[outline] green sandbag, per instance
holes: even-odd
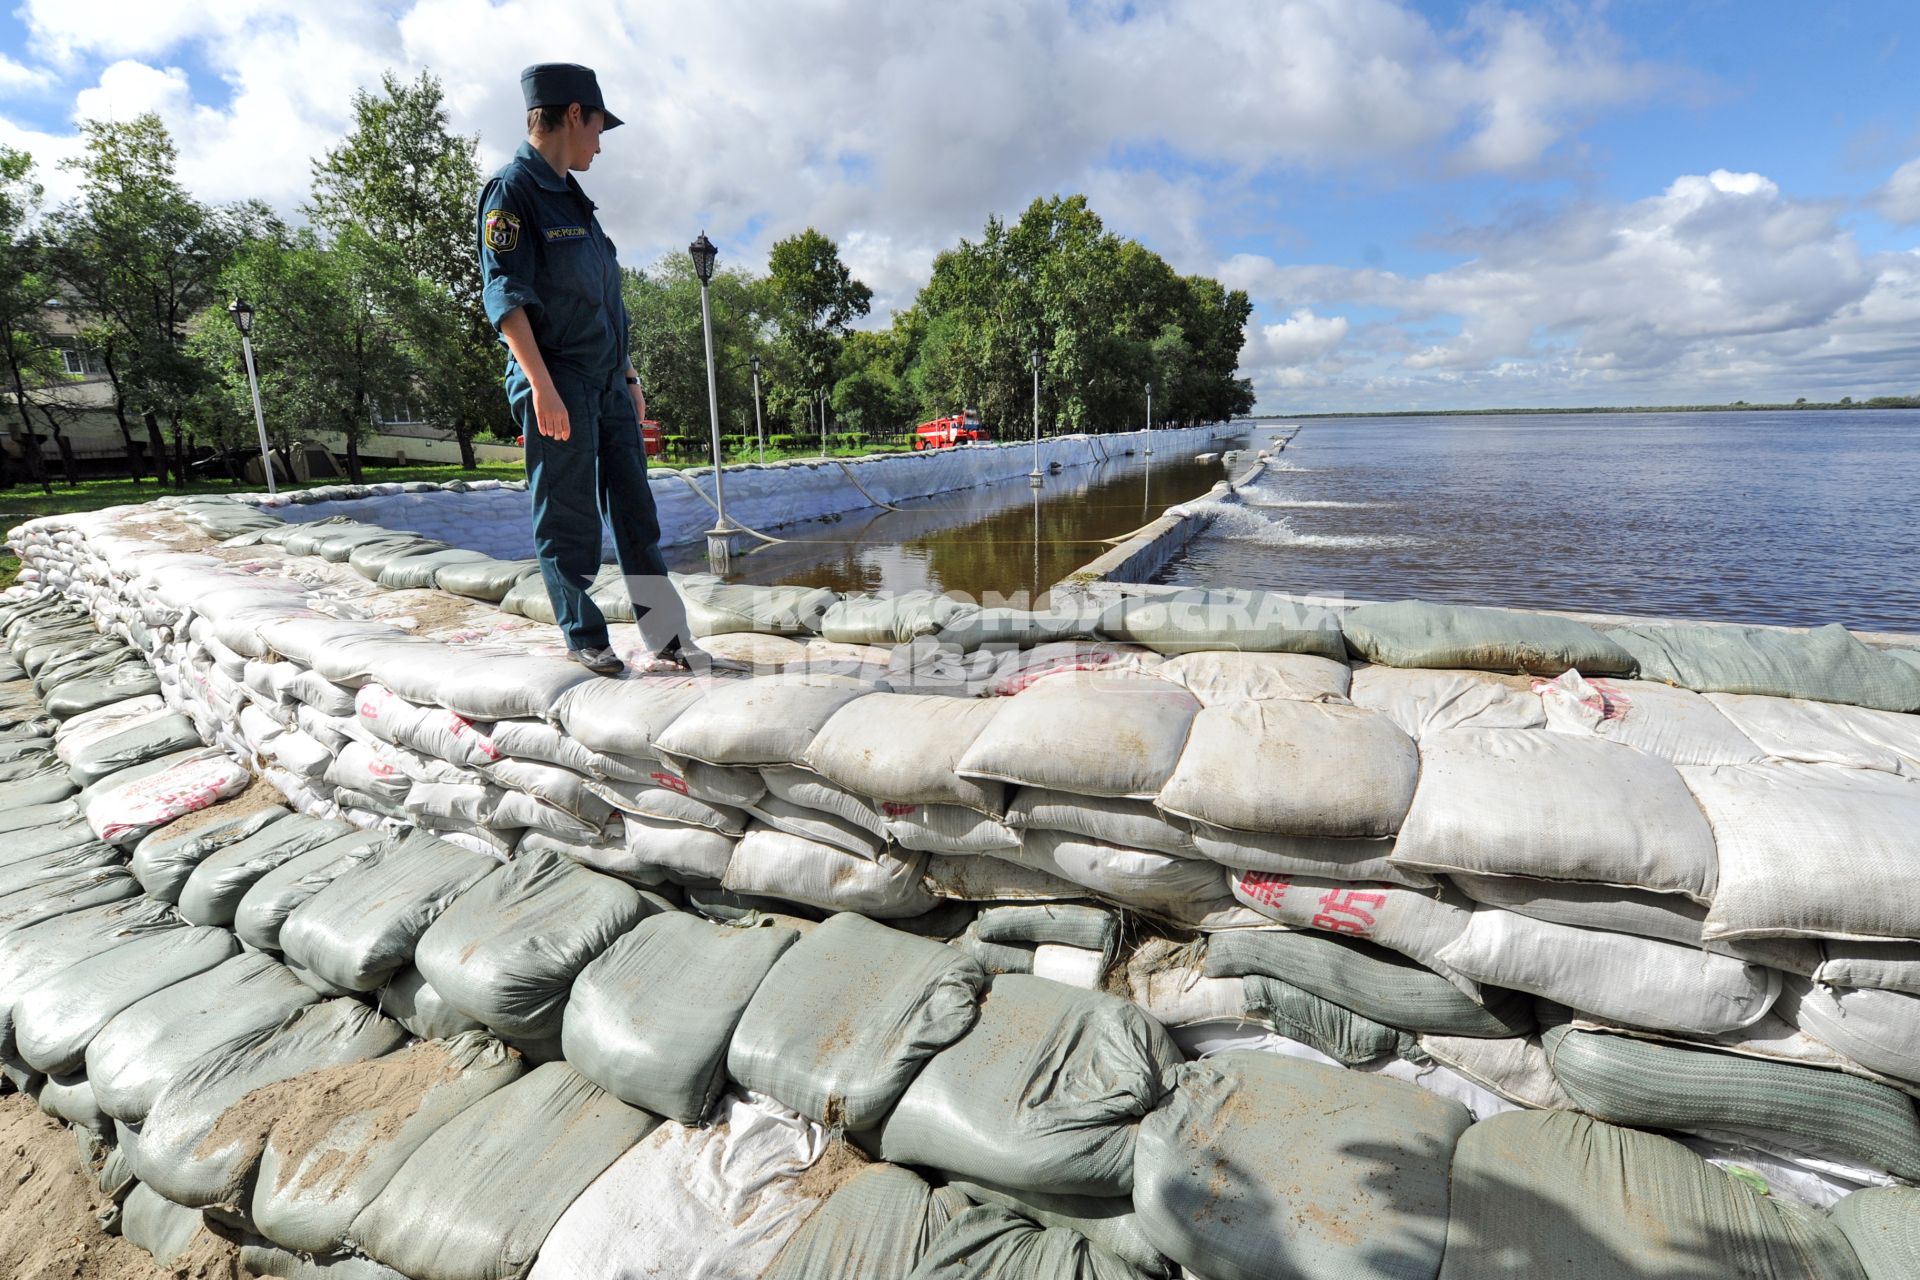
[[[909,1274],[906,1280],[1139,1280],[1140,1272],[1070,1230],[1040,1227],[997,1206],[978,1206],[959,1215],[935,1238],[921,1262]]]
[[[1158,653],[1173,655],[1207,651],[1273,652],[1317,655],[1344,662],[1347,654],[1340,621],[1334,612],[1278,593],[1237,589],[1194,590],[1165,595],[1125,598],[1110,606],[1100,617],[1098,631],[1108,639],[1145,645]]]
[[[1437,1280],[1617,1280],[1627,1276],[1670,1280],[1865,1280],[1865,1274],[1840,1229],[1819,1212],[1769,1197],[1669,1139],[1567,1112],[1528,1111],[1501,1114],[1473,1126],[1455,1149],[1445,1259]]]
[[[422,589],[435,587],[438,572],[445,568],[468,563],[493,563],[493,558],[480,551],[454,547],[442,547],[414,555],[403,555],[389,560],[382,566],[377,580],[380,586],[393,590]]]
[[[736,633],[790,635],[818,634],[823,616],[839,597],[829,589],[788,586],[762,586],[728,583],[712,575],[672,575],[673,582],[684,600],[690,629],[695,637]]]
[[[377,581],[381,573],[389,563],[403,558],[452,549],[449,543],[410,533],[396,533],[386,540],[367,542],[353,549],[347,558],[350,567],[365,578]]]
[[[976,936],[984,943],[1005,943],[1026,945],[1057,944],[1100,952],[1110,965],[1119,943],[1120,923],[1118,914],[1109,908],[1069,903],[992,906],[980,912],[975,927]]]
[[[970,606],[930,591],[920,590],[885,596],[865,595],[843,597],[823,612],[819,632],[828,640],[841,643],[890,645],[907,643],[920,636],[932,634],[963,615]]]
[[[1018,973],[995,978],[983,999],[978,1020],[964,1037],[932,1058],[904,1094],[881,1130],[881,1153],[888,1161],[934,1167],[962,1177],[1065,1194],[1123,1196],[1132,1188],[1135,1126],[1163,1097],[1162,1075],[1183,1057],[1164,1029],[1133,1002]]]
[[[634,621],[635,612],[618,564],[603,565],[587,592],[608,622]],[[521,579],[499,602],[502,610],[540,622],[555,624],[556,619],[544,579],[537,573]]]
[[[1081,1235],[1149,1276],[1173,1277],[1178,1269],[1147,1237],[1130,1197],[1098,1197],[1063,1195],[1040,1191],[1019,1190],[970,1180],[951,1179],[948,1185],[975,1203],[998,1205],[1042,1226],[1064,1228]]]
[[[1035,611],[1006,608],[967,608],[954,615],[940,626],[936,634],[941,645],[973,650],[988,645],[1028,648],[1073,640],[1096,640],[1101,637],[1098,612],[1091,607],[1076,607],[1069,605],[1046,611]]]
[[[1173,1068],[1174,1094],[1140,1126],[1133,1199],[1142,1224],[1156,1247],[1189,1270],[1219,1280],[1433,1280],[1445,1245],[1449,1170],[1456,1144],[1471,1122],[1465,1107],[1398,1081],[1259,1052],[1231,1052]]]
[[[521,582],[539,575],[538,561],[533,559],[508,561],[487,558],[448,564],[438,569],[434,577],[434,585],[453,594],[497,604]]]
[[[1270,1026],[1277,1033],[1307,1045],[1350,1067],[1390,1055],[1420,1061],[1426,1056],[1409,1034],[1374,1021],[1306,990],[1261,974],[1243,978],[1247,1017]]]
[[[1565,1027],[1546,1031],[1541,1040],[1554,1076],[1585,1112],[1613,1123],[1651,1129],[1692,1130],[1706,1128],[1772,1133],[1800,1138],[1906,1180],[1920,1179],[1920,1123],[1911,1097],[1890,1087],[1840,1072]]]
[[[915,1173],[891,1164],[871,1164],[839,1187],[789,1240],[761,1280],[897,1280],[911,1272],[950,1221],[971,1207],[965,1196],[952,1189],[931,1187]]]
[[[1887,1187],[1862,1190],[1846,1196],[1830,1209],[1830,1216],[1852,1246],[1868,1280],[1909,1280],[1920,1275],[1920,1189],[1905,1187]]]
[[[83,787],[119,770],[179,751],[203,746],[202,740],[192,721],[184,715],[173,713],[140,722],[120,731],[90,742],[73,755],[70,768],[74,780]]]
[[[1403,601],[1358,606],[1344,615],[1341,623],[1351,652],[1374,663],[1403,668],[1469,669],[1557,676],[1572,668],[1588,676],[1633,676],[1637,668],[1634,654],[1588,625],[1567,618],[1495,608]]]
[[[1205,974],[1210,977],[1266,976],[1288,982],[1390,1027],[1420,1034],[1505,1038],[1528,1035],[1534,1028],[1531,997],[1499,988],[1482,988],[1483,1003],[1477,1003],[1427,967],[1373,944],[1314,932],[1267,930],[1231,930],[1212,934],[1205,953]]]
[[[978,996],[987,979],[977,964],[952,948],[891,929],[850,913],[840,913],[808,933],[781,957],[751,1000],[729,1046],[728,1073],[737,1083],[769,1095],[828,1127],[860,1131],[877,1127],[912,1082],[927,1058],[959,1040],[976,1023]]]
[[[63,684],[45,699],[45,711],[56,719],[65,720],[86,711],[127,699],[160,692],[159,680],[153,671],[142,663],[126,663],[104,674]]]
[[[1920,669],[1865,645],[1839,624],[1830,624],[1805,632],[1762,626],[1644,625],[1615,628],[1607,636],[1636,656],[1642,677],[1705,693],[1718,692],[1796,698],[1902,712],[1920,710]]]

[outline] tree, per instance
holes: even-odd
[[[812,405],[818,392],[831,386],[839,349],[853,321],[870,313],[872,292],[840,259],[836,243],[810,226],[803,232],[774,243],[770,252],[769,271],[765,288],[768,307],[777,335],[776,403],[782,407]]]
[[[45,272],[44,244],[32,225],[42,194],[29,153],[0,145],[0,357],[4,357],[7,379],[18,423],[9,420],[8,434],[21,450],[30,478],[50,494],[53,489],[45,468],[40,441],[30,416],[28,388],[45,380],[50,361],[57,360],[48,331],[45,305],[50,295]],[[11,488],[12,480],[4,455],[0,455],[0,482]]]
[[[210,209],[192,198],[176,177],[177,152],[159,116],[149,112],[126,122],[83,122],[84,154],[64,163],[81,177],[81,197],[61,215],[63,254],[59,257],[76,305],[84,307],[107,352],[116,400],[138,413],[146,427],[157,478],[166,479],[166,449],[158,419],[165,414],[174,433],[174,483],[184,487],[188,425],[182,409],[201,398],[209,372],[184,351],[189,322],[220,301],[215,285],[239,244],[274,227],[272,214],[258,202]]]
[[[483,425],[507,435],[510,424],[501,385],[504,355],[483,307],[474,209],[482,178],[476,156],[477,136],[451,133],[440,80],[425,72],[410,83],[386,73],[379,93],[356,92],[353,101],[355,125],[339,145],[314,162],[309,216],[335,241],[352,236],[382,291],[381,305],[391,315],[413,370],[412,396],[447,425],[459,445],[464,468],[477,467],[472,438]]]
[[[359,236],[348,236],[328,246],[310,229],[294,235],[250,242],[235,258],[219,281],[225,291],[258,300],[253,339],[262,397],[274,406],[275,440],[284,448],[288,423],[321,423],[345,436],[349,480],[361,482],[360,443],[369,427],[375,405],[407,394],[411,370],[397,339],[395,321],[379,303],[391,287],[382,258],[365,253]],[[196,327],[194,351],[218,372],[222,392],[212,402],[224,408],[215,432],[230,441],[252,425],[251,403],[239,338],[224,314],[207,314]]]
[[[647,397],[649,414],[672,436],[704,436],[708,426],[708,398],[698,279],[686,254],[669,254],[645,271],[623,268],[622,293],[629,313],[631,355]],[[708,288],[714,335],[717,389],[724,433],[746,435],[754,430],[750,362],[752,355],[771,356],[765,344],[761,285],[748,273],[737,268],[717,271]]]

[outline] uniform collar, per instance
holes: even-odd
[[[569,175],[564,178],[556,172],[548,161],[527,141],[523,141],[515,154],[516,158],[532,177],[537,185],[557,193],[564,193],[577,188]]]

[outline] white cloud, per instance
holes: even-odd
[[[1296,366],[1319,361],[1334,351],[1348,336],[1349,322],[1346,316],[1317,316],[1309,307],[1296,309],[1284,322],[1262,326],[1259,334],[1258,353],[1267,361],[1278,366]]]
[[[1920,157],[1900,166],[1891,176],[1887,183],[1874,194],[1870,203],[1891,221],[1903,224],[1920,223]]]
[[[13,94],[21,90],[41,88],[50,82],[52,78],[49,72],[42,68],[28,66],[0,52],[0,93]]]

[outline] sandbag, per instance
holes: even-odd
[[[1104,1196],[1127,1195],[1132,1185],[1135,1123],[1161,1099],[1163,1071],[1183,1059],[1171,1038],[1133,1003],[1110,996],[1074,990],[1043,979],[1014,974],[994,979],[982,1001],[978,1021],[962,1039],[932,1057],[906,1091],[881,1130],[881,1153],[888,1161],[933,1166],[967,1178],[1059,1193]]]
[[[937,900],[923,882],[926,854],[912,852],[900,857],[884,850],[869,858],[812,840],[756,825],[734,846],[721,886],[730,892],[781,898],[830,911],[855,911],[874,919],[894,919],[922,914],[932,909]]]
[[[176,1203],[207,1210],[218,1218],[244,1225],[252,1191],[253,1173],[272,1127],[282,1114],[284,1097],[260,1092],[310,1071],[377,1058],[401,1047],[407,1041],[403,1028],[356,1001],[340,998],[301,1010],[283,1024],[186,1067],[156,1097],[142,1125],[139,1143],[131,1154],[137,1176]]]
[[[1346,651],[1336,613],[1278,593],[1231,589],[1194,589],[1171,594],[1123,598],[1104,610],[1097,625],[1100,633],[1112,640],[1141,644],[1165,655],[1214,650],[1315,654],[1330,659],[1343,659]]]
[[[655,1274],[697,1280],[757,1280],[833,1185],[833,1169],[851,1153],[835,1146],[826,1130],[769,1100],[728,1097],[716,1111],[710,1128],[662,1123],[604,1172],[567,1210],[546,1238],[528,1280],[573,1280],[577,1277]]]
[[[1866,1189],[1844,1197],[1831,1211],[1831,1222],[1840,1229],[1855,1252],[1867,1280],[1894,1280],[1920,1273],[1920,1190],[1905,1187]]]
[[[1262,1043],[1231,1046],[1293,1053],[1308,1060],[1355,1067],[1389,1058],[1421,1058],[1416,1042],[1410,1034],[1386,1025],[1290,983],[1262,975],[1244,977],[1246,1019],[1274,1033]],[[1190,1028],[1183,1045],[1200,1056],[1210,1056],[1218,1047],[1211,1043],[1197,1047]],[[1269,1049],[1274,1044],[1289,1046],[1285,1049]]]
[[[912,1081],[928,1057],[956,1041],[973,1026],[986,977],[977,964],[946,946],[888,929],[856,915],[842,913],[811,931],[781,957],[751,999],[728,1048],[728,1074],[743,1085],[771,1096],[829,1127],[860,1131],[876,1127]]]
[[[252,779],[245,768],[214,748],[181,756],[165,769],[143,775],[122,785],[116,785],[117,773],[90,788],[83,807],[88,821],[101,840],[128,846],[155,828],[240,792]]]
[[[356,693],[353,713],[356,725],[383,743],[410,748],[429,758],[468,768],[496,760],[500,753],[486,734],[467,718],[442,708],[417,706],[378,684],[365,684]]]
[[[182,918],[193,924],[231,925],[240,902],[262,876],[291,859],[340,838],[357,835],[349,824],[296,814],[271,823],[267,828],[212,852],[193,869],[180,889],[177,905]]]
[[[1532,730],[1455,730],[1426,736],[1420,744],[1419,786],[1394,849],[1394,861],[1428,871],[1502,875],[1598,883],[1683,895],[1703,903],[1713,901],[1718,867],[1714,835],[1674,765],[1617,743]]]
[[[1267,1054],[1234,1052],[1171,1069],[1172,1097],[1141,1123],[1133,1195],[1142,1226],[1156,1246],[1184,1267],[1217,1280],[1264,1280],[1282,1272],[1308,1280],[1346,1280],[1355,1276],[1428,1279],[1441,1265],[1450,1161],[1470,1118],[1464,1107],[1397,1082]]]
[[[518,560],[506,561],[484,557],[477,559],[446,562],[435,571],[433,585],[453,594],[497,604],[517,585],[526,579],[539,576],[538,560]]]
[[[1394,840],[1388,837],[1374,839],[1288,835],[1263,832],[1229,830],[1196,822],[1191,824],[1190,852],[1183,856],[1196,856],[1227,867],[1264,872],[1285,877],[1302,876],[1347,881],[1382,881],[1411,888],[1431,889],[1439,882],[1433,874],[1397,863],[1393,858]]]
[[[55,759],[48,757],[51,761],[48,771],[37,776],[9,783],[0,783],[0,813],[26,807],[51,805],[76,794],[79,788],[66,769]]]
[[[1364,838],[1392,835],[1401,825],[1423,769],[1423,752],[1382,714],[1349,706],[1276,699],[1205,707],[1195,716],[1180,761],[1155,801],[1163,812],[1219,827],[1299,836]]]
[[[744,632],[780,635],[817,635],[824,615],[839,597],[828,589],[793,586],[761,586],[727,583],[711,575],[674,575],[674,583],[684,601],[691,631],[695,637]]]
[[[99,675],[67,682],[43,698],[44,713],[63,721],[81,713],[127,699],[160,692],[160,680],[145,663],[127,662]]]
[[[1312,929],[1370,941],[1408,956],[1447,978],[1471,997],[1479,994],[1472,981],[1442,959],[1442,950],[1465,932],[1473,912],[1463,896],[1446,887],[1425,891],[1382,883],[1351,883],[1244,870],[1230,877],[1234,898],[1267,918],[1296,929]]]
[[[1785,982],[1779,1010],[1781,1018],[1864,1067],[1900,1081],[1920,1086],[1920,996],[1886,990],[1830,990],[1791,976]]]
[[[1039,1226],[998,1206],[977,1206],[955,1217],[934,1240],[907,1280],[1067,1280],[1139,1280],[1139,1271],[1071,1230]]]
[[[1819,1214],[1765,1195],[1704,1161],[1671,1139],[1564,1112],[1527,1112],[1495,1116],[1471,1128],[1455,1149],[1444,1261],[1437,1280],[1490,1280],[1552,1276],[1557,1280],[1616,1280],[1623,1276],[1659,1276],[1666,1280],[1719,1280],[1734,1275],[1762,1280],[1862,1280],[1863,1275],[1841,1231]]]
[[[974,928],[979,938],[987,943],[1060,944],[1095,951],[1101,954],[1107,963],[1111,963],[1118,950],[1121,926],[1118,914],[1108,909],[1082,904],[1057,903],[991,907],[979,913]]]
[[[970,1207],[967,1198],[956,1189],[931,1187],[912,1171],[886,1164],[872,1164],[842,1183],[789,1240],[765,1274],[763,1280],[899,1280],[914,1268],[949,1221]]]
[[[367,1254],[415,1280],[519,1280],[528,1273],[546,1237],[570,1204],[607,1168],[660,1122],[620,1102],[562,1063],[549,1063],[467,1107],[423,1141],[355,1221],[348,1238]]]
[[[889,844],[887,824],[882,820],[871,826],[848,821],[831,813],[785,801],[769,793],[747,807],[747,812],[761,824],[785,834],[828,846],[865,859],[877,858]],[[971,819],[984,817],[969,810],[965,811]],[[946,810],[952,806],[927,806]]]
[[[1532,1002],[1516,993],[1487,987],[1474,1001],[1440,975],[1389,950],[1359,940],[1338,938],[1318,933],[1268,930],[1234,930],[1213,934],[1206,943],[1204,974],[1215,979],[1261,975],[1291,983],[1389,1026],[1416,1033],[1502,1038],[1524,1035],[1533,1029]]]
[[[1124,849],[1064,833],[1048,831],[1029,831],[1019,850],[992,854],[996,858],[1040,870],[1122,905],[1176,923],[1188,923],[1229,894],[1228,872],[1218,864],[1141,850]]]
[[[1920,1172],[1920,1124],[1911,1098],[1893,1088],[1837,1072],[1561,1026],[1546,1032],[1542,1041],[1556,1079],[1583,1111],[1611,1123],[1666,1130],[1733,1130],[1792,1141],[1800,1152],[1837,1155],[1912,1181]]]
[[[339,837],[288,859],[261,875],[243,895],[233,915],[233,929],[243,942],[255,950],[271,952],[280,951],[280,931],[291,914],[339,876],[376,858],[399,837],[367,830]]]
[[[491,856],[455,847],[420,830],[399,833],[292,910],[279,931],[279,946],[287,962],[345,991],[370,992],[411,961],[418,939],[461,893],[499,866]]]
[[[150,897],[176,903],[187,880],[198,866],[215,853],[259,833],[268,826],[289,815],[289,809],[276,805],[229,817],[220,816],[221,805],[202,812],[206,815],[202,820],[185,819],[149,834],[136,845],[128,866]]]
[[[1823,945],[1823,960],[1812,976],[1817,983],[1828,988],[1862,988],[1903,992],[1912,995],[1920,995],[1920,944],[1890,944],[1830,942]]]
[[[872,691],[870,685],[850,677],[777,675],[712,684],[704,697],[684,710],[660,736],[654,747],[661,756],[724,766],[778,765],[799,761],[822,726],[844,705]]]
[[[5,1064],[12,1050],[14,1002],[34,984],[88,958],[148,936],[178,931],[180,923],[165,905],[146,898],[132,897],[50,917],[0,934],[0,1051],[0,1064]]]
[[[487,1096],[519,1079],[525,1070],[521,1059],[488,1034],[470,1032],[449,1040],[428,1040],[368,1062],[317,1070],[257,1091],[246,1099],[246,1109],[271,1120],[250,1201],[251,1220],[258,1231],[281,1246],[307,1253],[324,1255],[342,1248],[357,1215],[378,1195],[409,1158],[438,1129]]]
[[[885,595],[850,595],[839,598],[823,612],[818,631],[828,641],[845,644],[904,644],[919,636],[932,634],[964,614],[969,606],[933,592],[922,590]]]
[[[909,805],[890,803],[884,806],[886,815],[884,829],[888,836],[901,847],[915,852],[956,856],[976,856],[984,854],[1014,854],[1022,842],[1021,834],[1007,824],[977,810],[953,805]]]
[[[1642,677],[1706,693],[1754,694],[1847,704],[1898,712],[1920,710],[1920,671],[1865,645],[1837,623],[1802,632],[1765,626],[1646,625],[1615,627],[1607,636],[1635,655]]]
[[[77,867],[48,879],[29,883],[0,899],[0,933],[17,930],[76,911],[120,901],[139,896],[139,886],[122,865]]]
[[[1016,790],[1007,806],[1006,821],[1013,829],[1063,831],[1121,847],[1154,851],[1191,859],[1202,855],[1187,824],[1170,820],[1147,801],[1079,796],[1064,792],[1032,787]]]
[[[1537,685],[1549,728],[1556,732],[1604,738],[1654,755],[1677,765],[1757,764],[1766,754],[1714,701],[1692,691],[1647,680],[1586,680],[1577,672],[1568,672],[1555,680]]]
[[[653,678],[642,680],[592,680],[569,688],[553,709],[553,716],[571,737],[590,750],[612,756],[659,762],[654,743],[681,714],[707,697],[707,683],[693,679]]]
[[[398,1272],[369,1259],[348,1254],[312,1256],[258,1243],[242,1243],[238,1250],[240,1265],[249,1276],[275,1277],[279,1280],[409,1280]]]
[[[1576,1111],[1577,1105],[1553,1075],[1538,1036],[1499,1039],[1453,1036],[1423,1035],[1419,1038],[1420,1049],[1436,1062],[1503,1099],[1523,1108]]]
[[[119,1225],[121,1237],[152,1255],[156,1266],[170,1267],[189,1252],[203,1227],[202,1215],[198,1211],[173,1204],[153,1188],[138,1184],[131,1190],[121,1208]]]
[[[376,579],[381,587],[391,590],[413,590],[435,587],[439,571],[463,564],[496,563],[483,552],[450,547],[415,554],[400,555],[386,561],[379,570]]]
[[[1587,675],[1635,675],[1635,655],[1586,624],[1550,615],[1503,609],[1409,601],[1360,605],[1343,614],[1341,624],[1349,650],[1368,661],[1394,667],[1459,668],[1556,676],[1572,667]]]
[[[954,769],[1004,705],[1004,700],[875,692],[847,703],[832,714],[811,741],[800,763],[828,780],[855,793],[891,803],[959,805],[992,814],[1005,809],[1003,784],[960,777]]]
[[[500,1033],[539,1040],[560,1035],[568,991],[581,970],[653,909],[632,886],[589,870],[560,855],[535,852],[499,868],[467,889],[424,933],[415,952],[415,966],[449,1004]]]
[[[1877,770],[1909,777],[1920,777],[1920,717],[1838,704],[1746,695],[1712,694],[1704,698],[1751,740],[1763,756],[1779,760]]]
[[[398,972],[378,993],[378,1007],[405,1027],[415,1036],[428,1040],[447,1039],[465,1032],[483,1030],[479,1022],[451,1007],[414,967],[409,966]]]
[[[84,786],[121,769],[179,751],[201,745],[201,739],[191,720],[177,713],[169,713],[131,726],[92,742],[64,756],[77,783]]]
[[[238,946],[230,933],[213,928],[185,928],[137,938],[53,972],[33,986],[25,988],[13,1003],[14,1033],[19,1056],[38,1071],[68,1076],[83,1070],[87,1046],[110,1019],[139,1000],[215,967],[238,953]]]
[[[1192,694],[1171,682],[1135,675],[1091,676],[1068,673],[1040,679],[1009,700],[955,766],[960,776],[1116,798],[1152,799],[1159,794],[1175,770],[1199,704]]]
[[[1207,707],[1249,700],[1286,699],[1310,702],[1346,702],[1353,674],[1342,652],[1338,659],[1303,654],[1208,651],[1177,657],[1156,669],[1156,675],[1186,687]]]
[[[1417,742],[1430,734],[1464,728],[1538,729],[1545,724],[1541,701],[1524,678],[1474,671],[1430,670],[1366,664],[1353,673],[1349,696],[1354,705],[1381,713]]]
[[[1061,1228],[1076,1233],[1150,1277],[1176,1277],[1180,1270],[1146,1237],[1130,1197],[1088,1197],[1009,1188],[972,1180],[950,1179],[946,1186],[977,1204],[999,1206],[1043,1227]]]
[[[1779,971],[1670,942],[1540,921],[1496,908],[1474,909],[1467,930],[1437,954],[1441,965],[1481,983],[1529,992],[1596,1016],[1633,1026],[1698,1035],[1721,1035],[1754,1024],[1771,1009],[1782,988]]]
[[[86,1072],[103,1112],[130,1124],[139,1124],[164,1089],[201,1057],[230,1053],[319,999],[284,966],[261,954],[243,954],[130,1005],[103,1026],[86,1049]]]
[[[394,560],[451,548],[444,542],[397,530],[384,539],[365,542],[354,548],[346,560],[356,572],[369,579],[377,580],[385,566]]]
[[[724,1088],[728,1046],[747,1005],[773,965],[801,936],[788,928],[740,928],[711,924],[683,912],[650,915],[585,967],[573,984],[564,1017],[562,1043],[567,1059],[581,1073],[626,1103],[686,1124],[702,1123]]]
[[[1904,883],[1912,872],[1912,833],[1920,827],[1920,782],[1870,770],[1782,763],[1683,769],[1686,783],[1713,826],[1719,850],[1719,882],[1703,933],[1708,938],[1728,939],[1759,936],[1904,941],[1920,938],[1911,895],[1887,892],[1887,886]]]
[[[25,891],[69,881],[73,873],[93,871],[109,867],[120,868],[124,856],[121,852],[98,841],[90,841],[72,848],[23,858],[0,865],[0,900]]]
[[[657,884],[669,876],[678,881],[717,883],[725,876],[737,839],[704,826],[628,815],[623,820],[623,852],[617,856],[609,851],[573,849],[572,856],[583,864],[639,884]]]

